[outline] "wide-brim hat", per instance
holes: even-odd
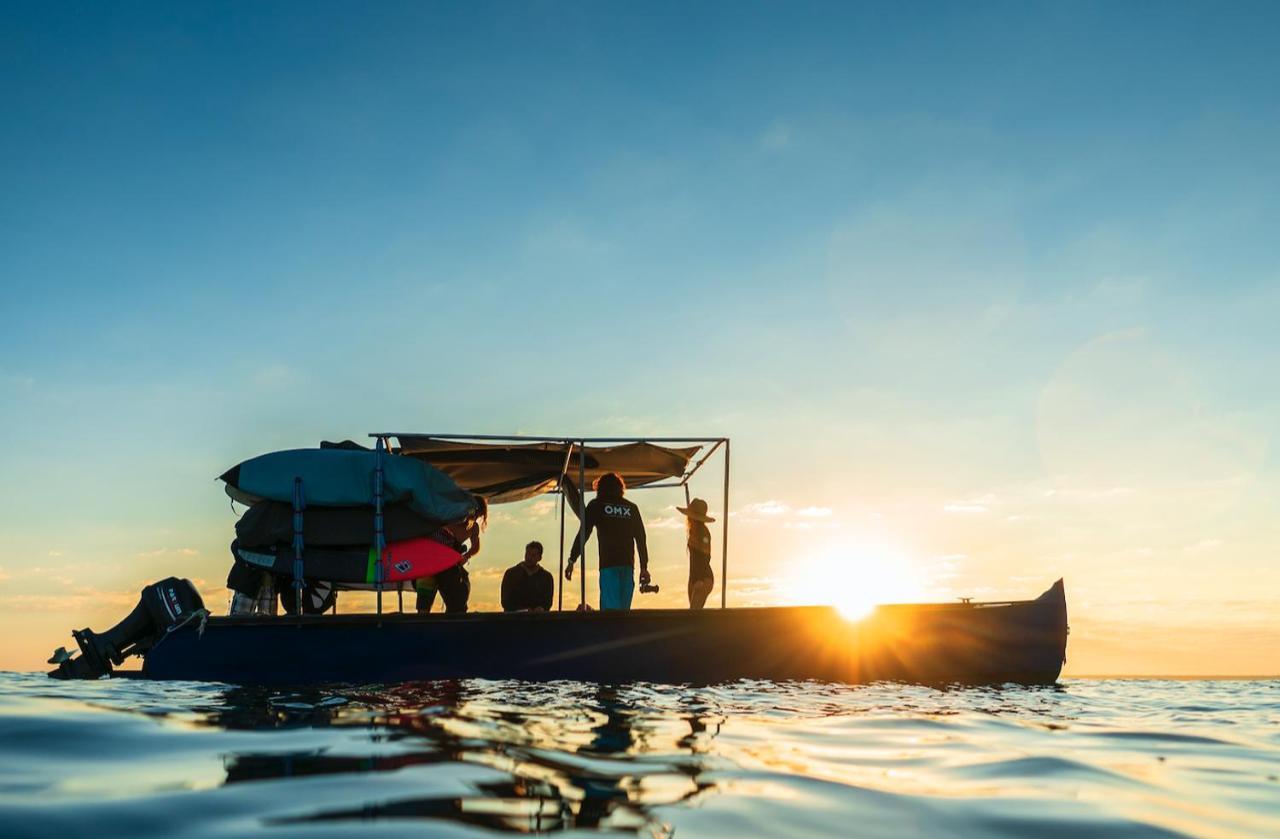
[[[707,515],[707,504],[703,499],[695,498],[690,503],[688,507],[676,507],[677,511],[689,518],[706,523],[713,522],[717,520]]]

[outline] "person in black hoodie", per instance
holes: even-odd
[[[639,582],[643,586],[650,584],[646,535],[638,506],[624,498],[625,484],[620,474],[609,472],[598,478],[595,484],[596,497],[587,505],[579,537],[574,540],[565,571],[566,579],[571,580],[575,561],[581,553],[581,548],[594,530],[598,532],[598,547],[600,570],[600,609],[605,610],[629,610],[634,590],[634,574],[635,558],[638,551],[640,564]]]
[[[501,601],[503,610],[507,612],[518,611],[547,611],[551,609],[554,593],[554,577],[545,569],[541,568],[539,564],[543,555],[543,545],[537,541],[532,541],[526,546],[524,559],[506,571],[501,584]]]

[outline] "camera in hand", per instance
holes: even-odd
[[[659,586],[656,584],[641,584],[639,588],[640,593],[644,594],[651,593],[659,593]]]

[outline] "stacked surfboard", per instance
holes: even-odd
[[[249,506],[237,523],[232,549],[239,570],[265,570],[279,577],[294,578],[296,560],[301,557],[303,578],[309,583],[326,582],[343,587],[398,583],[436,574],[461,562],[460,552],[437,537],[446,523],[463,520],[475,507],[475,498],[434,467],[411,457],[375,452],[348,444],[270,453],[243,462],[220,476],[230,497]],[[385,547],[380,556],[376,546],[379,470],[381,474],[382,537]]]

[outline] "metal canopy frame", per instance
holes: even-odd
[[[589,445],[630,444],[642,443],[659,444],[696,444],[708,449],[674,482],[644,484],[629,488],[634,490],[672,488],[684,488],[686,506],[690,500],[688,482],[722,445],[724,449],[722,542],[721,608],[727,608],[727,556],[729,529],[730,437],[592,437],[421,433],[417,432],[375,432],[368,435],[376,440],[375,451],[380,475],[383,452],[391,452],[388,438],[417,437],[477,443],[558,443],[566,446],[566,453],[554,492],[560,495],[560,519],[559,574],[557,580],[557,609],[563,611],[565,495],[563,485],[571,467],[575,448],[578,454],[579,499],[585,498],[586,451]],[[579,515],[578,548],[583,560],[580,578],[580,604],[586,604],[586,572],[584,528],[585,502]],[[383,552],[380,548],[377,577],[378,610],[381,614]],[[375,489],[375,504],[381,509],[381,488],[379,484]]]

